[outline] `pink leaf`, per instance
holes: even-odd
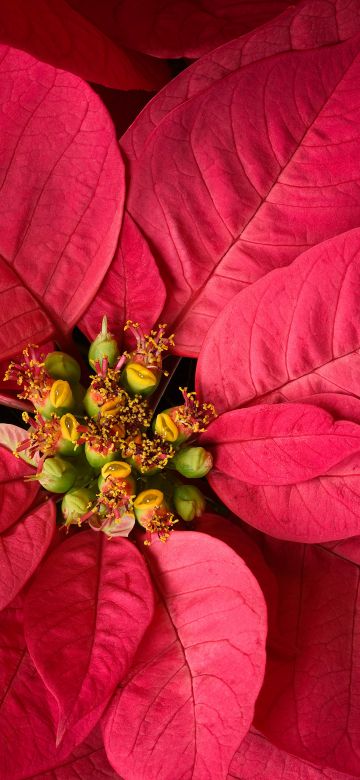
[[[167,544],[155,543],[147,550],[148,561],[159,590],[159,598],[154,619],[137,653],[131,672],[114,699],[105,720],[104,744],[110,761],[116,770],[128,780],[157,780],[226,778],[229,763],[237,746],[249,727],[252,717],[253,707],[263,673],[266,620],[262,594],[255,580],[243,562],[224,544],[202,534],[175,532]]]
[[[298,400],[312,393],[342,391],[359,395],[360,377],[360,325],[358,300],[360,292],[360,231],[356,229],[320,244],[303,254],[286,269],[276,270],[236,296],[221,313],[204,343],[198,365],[197,387],[202,396],[213,401],[219,413],[253,401]]]
[[[252,728],[244,739],[231,764],[227,780],[321,780],[321,778],[331,780],[353,780],[354,776],[326,768],[322,769],[310,763],[277,748],[261,734]]]
[[[26,637],[30,654],[46,685],[55,697],[59,707],[58,742],[69,731],[78,744],[86,737],[98,720],[117,684],[127,672],[136,649],[152,617],[152,589],[144,562],[132,543],[123,539],[107,540],[103,535],[89,531],[78,534],[61,545],[51,554],[35,579],[26,597],[25,610]]]
[[[162,85],[167,78],[167,70],[165,65],[135,52],[128,51],[121,45],[116,45],[96,21],[93,23],[86,18],[87,14],[78,13],[71,7],[72,3],[64,0],[32,0],[31,4],[23,0],[11,0],[11,3],[2,3],[0,11],[0,33],[1,41],[29,52],[38,58],[51,64],[77,74],[85,80],[96,82],[119,89],[154,89]]]
[[[9,450],[13,453],[19,444],[28,439],[28,431],[15,425],[3,423],[4,424],[0,424],[0,447],[3,447]],[[40,456],[35,456],[32,458],[25,450],[19,453],[19,457],[28,464],[36,468]],[[27,495],[32,494],[32,489],[36,488],[36,483],[32,482],[25,485]],[[25,510],[21,501],[22,511]],[[1,517],[0,519],[0,531],[1,529]],[[8,463],[10,466],[11,462],[9,459]],[[0,451],[0,460],[1,458],[1,449]]]
[[[17,594],[33,574],[48,549],[54,535],[56,511],[54,504],[51,500],[41,505],[0,535],[0,609],[4,608]]]
[[[215,468],[208,476],[211,486],[229,508],[248,523],[276,537],[296,541],[316,542],[342,539],[358,533],[360,514],[360,454],[355,443],[353,454],[345,455],[345,450],[350,441],[344,433],[360,429],[358,425],[341,419],[333,422],[333,434],[328,435],[325,431],[331,417],[319,407],[308,405],[310,416],[301,414],[305,404],[281,404],[281,405],[253,407],[225,414],[216,420],[202,438],[202,443],[209,446],[215,456]],[[300,425],[306,420],[315,427],[307,438],[290,435],[278,438],[275,426],[289,419],[291,426],[299,416]],[[244,420],[249,428],[256,425],[260,431],[264,425],[264,436],[253,442],[237,441],[236,426],[239,418],[241,431]],[[344,417],[349,407],[353,410],[352,398],[335,394],[338,415]],[[272,419],[274,425],[272,442],[267,438],[265,425],[269,426]],[[306,479],[306,470],[314,467],[313,476]],[[329,464],[337,451],[339,455],[338,463]],[[322,465],[321,472],[315,477],[317,463]],[[334,448],[330,442],[336,439],[341,435]],[[298,481],[294,476],[303,477],[307,481]],[[323,434],[316,421],[324,425]],[[319,401],[323,396],[315,396]]]
[[[35,473],[34,468],[24,463],[24,461],[15,457],[11,451],[0,445],[0,533],[6,530],[18,520],[29,508],[33,503],[38,491],[39,487],[36,482],[25,482],[24,478]],[[17,430],[16,426],[10,426],[0,425],[0,435],[3,440],[4,428],[9,428]],[[13,442],[15,447],[18,442]]]
[[[97,335],[103,314],[106,313],[110,329],[119,335],[128,319],[140,322],[146,333],[150,331],[160,314],[165,300],[165,288],[154,260],[146,244],[131,217],[125,214],[121,234],[121,244],[116,253],[112,263],[94,300],[78,324],[87,336],[91,340]]]
[[[119,3],[115,0],[104,0],[100,8],[96,0],[69,0],[69,4],[87,17],[115,40],[131,49],[166,58],[197,57],[227,41],[261,24],[285,10],[288,4],[286,0],[272,0],[266,3],[248,0],[238,0],[237,4],[227,3],[222,0],[204,0],[200,3],[195,0],[172,0],[165,4],[158,0],[148,0],[145,4],[140,0],[123,0]]]
[[[2,738],[2,747],[0,755],[0,775],[3,780],[23,780],[31,777],[48,778],[47,771],[52,772],[51,777],[57,780],[68,780],[91,777],[97,778],[114,777],[110,767],[106,775],[107,764],[98,734],[94,733],[79,747],[72,752],[73,745],[71,739],[66,740],[60,749],[55,748],[55,731],[53,723],[56,716],[57,705],[36,671],[27,652],[23,631],[22,606],[18,599],[0,613],[0,726]],[[19,735],[21,735],[21,745],[19,748]]]
[[[266,560],[278,579],[280,599],[277,624],[269,627],[267,671],[256,709],[255,725],[278,747],[323,767],[328,767],[358,777],[360,772],[360,736],[358,706],[360,685],[359,650],[359,566],[320,547],[280,543],[270,539],[265,540],[263,549]]]
[[[304,51],[286,52],[239,67],[238,50],[230,44],[236,64],[232,70],[226,69],[221,79],[211,82],[212,61],[209,59],[210,85],[188,98],[167,114],[148,137],[142,154],[130,168],[130,183],[127,208],[151,248],[166,285],[168,296],[162,318],[176,327],[178,353],[197,356],[202,341],[215,317],[235,294],[276,267],[287,265],[305,249],[328,237],[357,226],[360,212],[359,187],[360,169],[357,165],[357,113],[356,86],[360,64],[358,38],[354,37],[345,43]]]
[[[209,89],[216,81],[220,80],[243,65],[247,65],[258,60],[291,50],[296,51],[307,49],[312,49],[346,40],[360,31],[358,0],[350,3],[345,0],[306,0],[298,4],[289,6],[287,11],[267,24],[202,57],[165,86],[148,104],[121,140],[121,146],[129,159],[134,161],[140,157],[152,132],[165,117],[184,102]]]
[[[2,47],[0,64],[1,146],[0,243],[1,298],[0,333],[0,356],[4,358],[18,351],[27,341],[46,340],[57,330],[67,332],[82,314],[94,295],[111,261],[116,244],[122,215],[123,164],[120,158],[110,120],[100,101],[88,87],[76,77],[46,65],[21,52]]]

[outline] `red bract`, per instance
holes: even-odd
[[[278,581],[280,598],[277,623],[269,626],[267,671],[263,688],[257,706],[255,724],[277,746],[318,765],[359,776],[360,734],[358,716],[358,701],[360,682],[358,658],[359,630],[358,618],[359,610],[359,566],[321,547],[292,545],[268,539],[263,541],[263,552]]]
[[[107,34],[110,38],[127,47],[159,57],[197,57],[227,41],[267,21],[287,8],[287,0],[274,0],[264,3],[258,0],[239,0],[236,4],[222,0],[204,0],[200,3],[195,0],[171,0],[165,4],[159,0],[149,0],[145,3],[140,0],[105,0],[100,7],[96,0],[68,0],[69,4]]]
[[[11,3],[3,3],[0,10],[0,41],[27,51],[40,59],[79,75],[84,79],[120,89],[151,89],[158,88],[167,80],[168,72],[164,64],[136,52],[130,52],[121,45],[115,43],[98,25],[93,23],[83,14],[79,13],[65,0],[33,0],[30,5],[26,0],[11,0]]]
[[[148,562],[159,591],[159,599],[153,621],[138,650],[131,672],[114,699],[105,722],[104,742],[109,759],[118,772],[136,780],[170,780],[175,777],[201,779],[206,776],[225,777],[233,753],[251,724],[254,703],[263,675],[263,646],[266,630],[266,621],[263,597],[255,580],[243,562],[224,544],[203,534],[174,532],[168,544],[155,543],[147,552]]]
[[[359,42],[356,36],[332,47],[323,45],[360,32],[357,12],[340,13],[340,37],[331,14],[340,7],[330,5],[331,26],[324,25],[316,39],[307,21],[317,3],[310,2],[285,18],[282,24],[276,20],[258,33],[227,45],[173,82],[161,98],[149,106],[125,136],[123,149],[135,146],[140,135],[140,148],[131,164],[127,208],[150,245],[166,284],[168,296],[162,317],[176,327],[178,353],[197,356],[202,340],[213,320],[235,293],[276,267],[287,265],[305,248],[339,232],[357,226],[359,215],[357,148],[357,77],[359,66]],[[310,50],[288,51],[291,47]],[[294,30],[294,44],[288,32]]]
[[[69,731],[76,744],[80,743],[89,733],[98,720],[116,686],[128,670],[135,651],[152,617],[153,598],[151,585],[143,560],[132,544],[123,539],[108,541],[103,534],[87,531],[68,540],[51,554],[28,592],[25,603],[25,629],[28,648],[34,662],[46,685],[54,695],[60,709],[56,741],[60,742]]]

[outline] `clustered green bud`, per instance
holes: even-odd
[[[137,348],[120,356],[118,343],[107,327],[107,318],[103,317],[101,330],[89,347],[89,362],[95,373],[90,376],[90,386],[86,389],[80,385],[80,365],[73,357],[63,352],[54,352],[37,357],[36,348],[28,347],[24,350],[24,362],[9,365],[7,378],[16,380],[24,392],[21,397],[31,400],[37,412],[33,420],[26,412],[23,421],[30,422],[29,437],[19,445],[19,450],[41,458],[41,470],[34,476],[47,491],[63,495],[61,507],[65,525],[88,523],[91,528],[102,531],[109,537],[127,535],[137,520],[151,537],[154,533],[162,541],[166,540],[178,518],[189,522],[200,516],[205,508],[205,499],[198,487],[182,483],[179,476],[196,480],[206,475],[212,467],[212,455],[202,447],[188,446],[198,432],[204,430],[215,413],[211,404],[201,404],[194,394],[182,389],[184,404],[159,413],[153,417],[147,398],[157,389],[162,373],[163,352],[173,345],[173,336],[165,337],[166,325],[161,325],[146,336],[137,323],[127,322],[125,328],[132,330]]]

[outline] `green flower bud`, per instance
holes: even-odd
[[[103,399],[99,392],[95,391],[90,387],[86,392],[83,400],[83,404],[87,415],[92,418],[97,418],[100,412],[100,406],[103,401]]]
[[[177,471],[185,477],[190,478],[202,478],[211,470],[213,463],[212,455],[202,447],[185,447],[176,453],[171,462],[172,466],[176,468]]]
[[[203,512],[204,512],[206,503],[203,495],[197,487],[190,485],[180,485],[175,488],[173,498],[175,508],[178,515],[185,521],[191,521],[196,517],[200,517]]]
[[[102,362],[102,358],[107,358],[108,364],[110,367],[114,367],[117,361],[119,354],[119,349],[115,337],[107,329],[107,317],[104,315],[102,322],[102,327],[100,332],[90,346],[88,356],[90,365],[94,367],[96,361]]]
[[[63,379],[72,382],[79,382],[81,371],[78,362],[71,356],[63,352],[51,352],[46,356],[44,364],[47,372],[50,376],[56,379]]]
[[[156,389],[159,383],[160,377],[160,372],[150,369],[138,362],[129,362],[126,365],[121,375],[121,383],[126,390],[132,394],[138,394],[145,397],[151,395]]]
[[[88,506],[96,498],[96,487],[90,488],[81,487],[83,488],[79,488],[73,489],[66,493],[62,500],[61,509],[62,509],[62,513],[67,525],[77,522],[80,517],[88,511]]]
[[[105,448],[101,451],[90,445],[89,442],[86,442],[85,447],[85,452],[86,458],[90,466],[95,469],[100,469],[107,463],[117,459],[119,454],[117,451],[111,449],[107,450]]]
[[[140,524],[146,526],[146,522],[151,519],[155,511],[164,508],[164,494],[159,490],[155,489],[151,489],[140,492],[134,502],[134,510],[136,518]]]
[[[64,493],[70,489],[74,484],[76,476],[76,470],[71,462],[56,455],[55,457],[47,458],[43,464],[41,473],[38,475],[38,479],[41,485],[47,490],[56,493]]]

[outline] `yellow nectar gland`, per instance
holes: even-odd
[[[149,490],[142,491],[136,498],[134,502],[134,508],[139,510],[154,509],[161,506],[164,500],[164,495],[161,490],[153,489],[147,489]]]
[[[117,479],[123,479],[130,475],[131,471],[131,468],[129,464],[122,461],[113,461],[106,464],[102,467],[101,472],[102,476],[106,479],[109,477],[113,477]]]
[[[167,413],[161,413],[157,415],[155,423],[155,432],[163,439],[167,441],[172,443],[176,441],[179,435],[179,432],[177,427],[171,418]]]
[[[117,396],[117,397],[107,401],[101,405],[100,409],[100,413],[101,417],[109,417],[118,415],[122,410],[124,406],[125,402],[123,396]]]
[[[63,439],[73,442],[73,443],[77,441],[80,435],[78,431],[78,424],[76,418],[71,413],[67,413],[60,418],[60,424],[61,432]]]
[[[157,379],[153,371],[138,363],[131,362],[126,365],[125,370],[126,377],[128,384],[139,392],[146,390],[153,387],[157,384]]]
[[[56,380],[51,388],[50,395],[50,401],[54,408],[59,408],[69,406],[73,403],[73,397],[70,385],[66,380]]]

